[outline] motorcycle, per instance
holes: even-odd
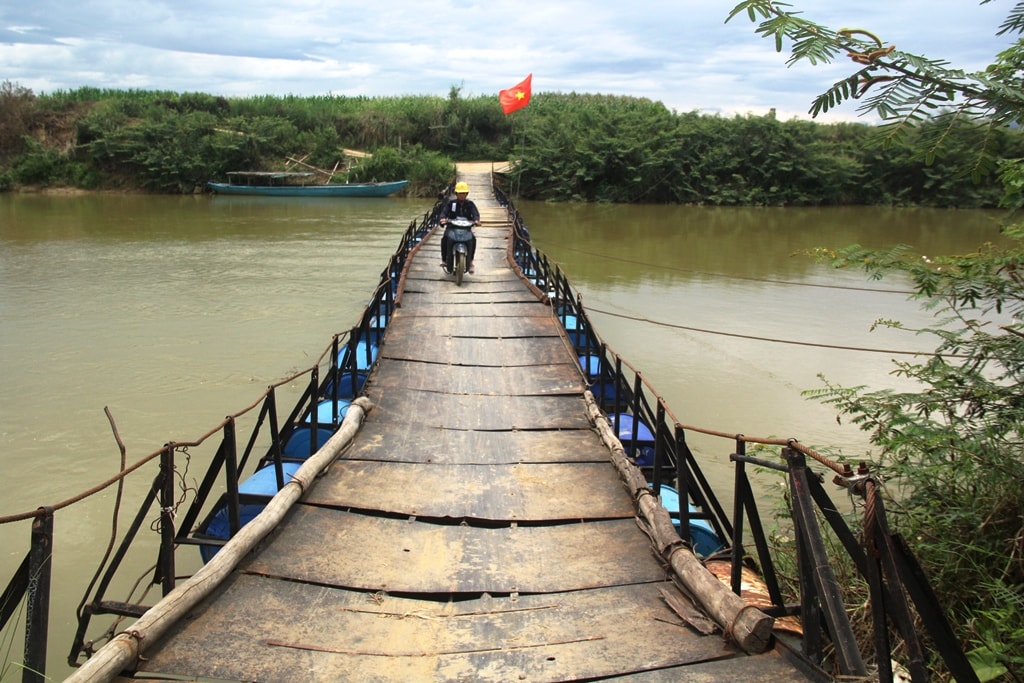
[[[458,217],[449,220],[445,225],[446,235],[448,239],[448,254],[445,266],[446,273],[455,275],[456,285],[460,287],[469,266],[469,245],[473,237],[472,227],[474,222],[466,218]]]

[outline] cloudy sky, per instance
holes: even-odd
[[[84,87],[155,89],[223,95],[447,95],[454,85],[467,97],[494,95],[533,73],[533,92],[598,93],[648,97],[678,111],[731,114],[763,114],[774,107],[781,118],[805,117],[813,98],[851,70],[849,61],[823,67],[786,67],[787,53],[775,53],[773,42],[757,36],[745,15],[725,23],[735,0],[648,0],[635,6],[628,0],[245,0],[4,0],[0,6],[0,81],[10,81],[39,93]],[[901,50],[946,60],[966,70],[981,69],[1012,40],[995,35],[1014,2],[999,0],[983,5],[970,0],[788,0],[805,17],[834,29],[864,26]],[[855,105],[846,105],[828,118],[856,119]]]

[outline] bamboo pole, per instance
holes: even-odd
[[[364,416],[373,406],[365,396],[353,400],[338,431],[296,471],[291,480],[273,497],[264,510],[245,526],[219,550],[217,554],[195,574],[148,610],[127,630],[119,634],[100,649],[69,677],[64,683],[85,683],[108,682],[125,670],[134,667],[145,646],[155,643],[180,619],[219,585],[263,538],[278,525],[287,513],[324,469],[333,462],[358,431]]]
[[[636,500],[641,518],[650,526],[650,533],[659,553],[666,559],[691,596],[722,629],[727,636],[747,653],[761,653],[769,647],[774,619],[755,607],[746,603],[719,580],[681,540],[674,527],[669,513],[652,494],[640,470],[628,460],[623,447],[590,391],[585,391],[588,417],[611,452],[612,460],[625,483]]]
[[[309,169],[319,174],[326,176],[330,176],[331,172],[313,165],[306,163],[301,159],[296,159],[293,157],[288,157],[288,161],[290,161]],[[302,158],[305,159],[308,155]]]
[[[334,176],[341,162],[338,160],[335,165],[333,169],[327,178],[324,183],[325,185],[330,183]]]

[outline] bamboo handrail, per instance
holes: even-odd
[[[372,404],[366,397],[359,397],[353,402],[337,432],[309,459],[296,471],[291,480],[271,499],[266,508],[226,543],[214,557],[190,578],[157,603],[138,619],[129,630],[122,632],[102,647],[67,679],[65,683],[91,683],[111,681],[123,671],[132,667],[144,649],[144,645],[154,643],[178,620],[215,589],[220,583],[263,538],[274,529],[322,471],[333,462],[354,437]]]
[[[584,394],[588,417],[611,452],[611,458],[631,493],[636,499],[641,517],[649,526],[648,532],[662,556],[667,560],[688,591],[732,640],[745,651],[752,654],[764,652],[770,644],[774,619],[748,604],[721,582],[681,540],[675,531],[668,512],[652,494],[640,470],[629,462],[622,445],[598,406],[592,393],[588,390]]]

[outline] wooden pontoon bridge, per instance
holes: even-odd
[[[736,487],[731,515],[722,509],[685,442],[682,428],[636,374],[630,382],[623,360],[601,344],[563,276],[531,247],[519,214],[492,185],[492,173],[459,173],[483,213],[474,274],[460,287],[438,267],[440,232],[432,229],[437,210],[411,225],[357,327],[334,340],[327,369],[311,368],[303,396],[287,418],[278,420],[274,387],[265,395],[252,437],[238,439],[234,418],[222,423],[223,438],[189,508],[175,511],[174,456],[185,444],[166,444],[151,493],[83,611],[69,660],[80,668],[67,680],[320,681],[816,681],[841,676],[892,680],[887,619],[903,637],[913,681],[927,680],[928,666],[909,607],[911,600],[947,665],[964,682],[974,677],[912,559],[887,533],[881,501],[870,506],[875,533],[870,555],[854,538],[805,464],[808,448],[781,441],[785,464],[761,462],[744,455],[745,438],[735,437]],[[788,471],[793,494],[802,599],[798,605],[784,604],[743,465],[752,462]],[[827,519],[869,582],[878,618],[874,664],[861,657],[821,543],[816,517]],[[111,601],[104,595],[136,532],[154,509],[160,518],[161,545],[153,583],[163,588],[163,598],[150,606]],[[135,621],[97,646],[86,638],[91,619],[104,614]],[[700,557],[691,524],[711,529],[727,548],[713,557]],[[176,577],[175,551],[196,552],[197,545],[207,562],[190,577]],[[837,480],[859,495],[872,496],[871,476],[837,468]],[[256,464],[273,491],[246,489],[250,458],[261,441],[266,452]],[[662,481],[677,484],[682,502],[671,513],[660,503]],[[641,459],[642,425],[653,431],[648,453]],[[828,674],[819,668],[826,647],[835,653]],[[19,577],[36,576],[31,552]],[[762,570],[761,592],[751,582],[754,565]],[[40,627],[30,615],[26,640]],[[743,549],[744,528],[756,547]]]
[[[634,497],[613,463],[611,450],[592,422],[577,354],[553,309],[507,263],[512,229],[505,210],[491,198],[489,175],[464,177],[482,212],[475,272],[460,288],[438,266],[440,230],[425,240],[407,266],[398,305],[379,344],[379,357],[364,390],[370,406],[346,450],[304,494],[265,541],[243,559],[220,586],[157,639],[146,638],[143,658],[131,662],[141,677],[170,675],[234,681],[455,680],[528,681],[587,680],[647,672],[643,680],[793,681],[805,678],[779,647],[768,646],[772,620],[758,611],[733,607],[734,628],[748,628],[751,655],[725,637],[675,583],[669,562],[658,554],[638,520]],[[737,599],[705,569],[707,581],[720,595]],[[707,635],[687,623],[686,617],[707,625]]]

